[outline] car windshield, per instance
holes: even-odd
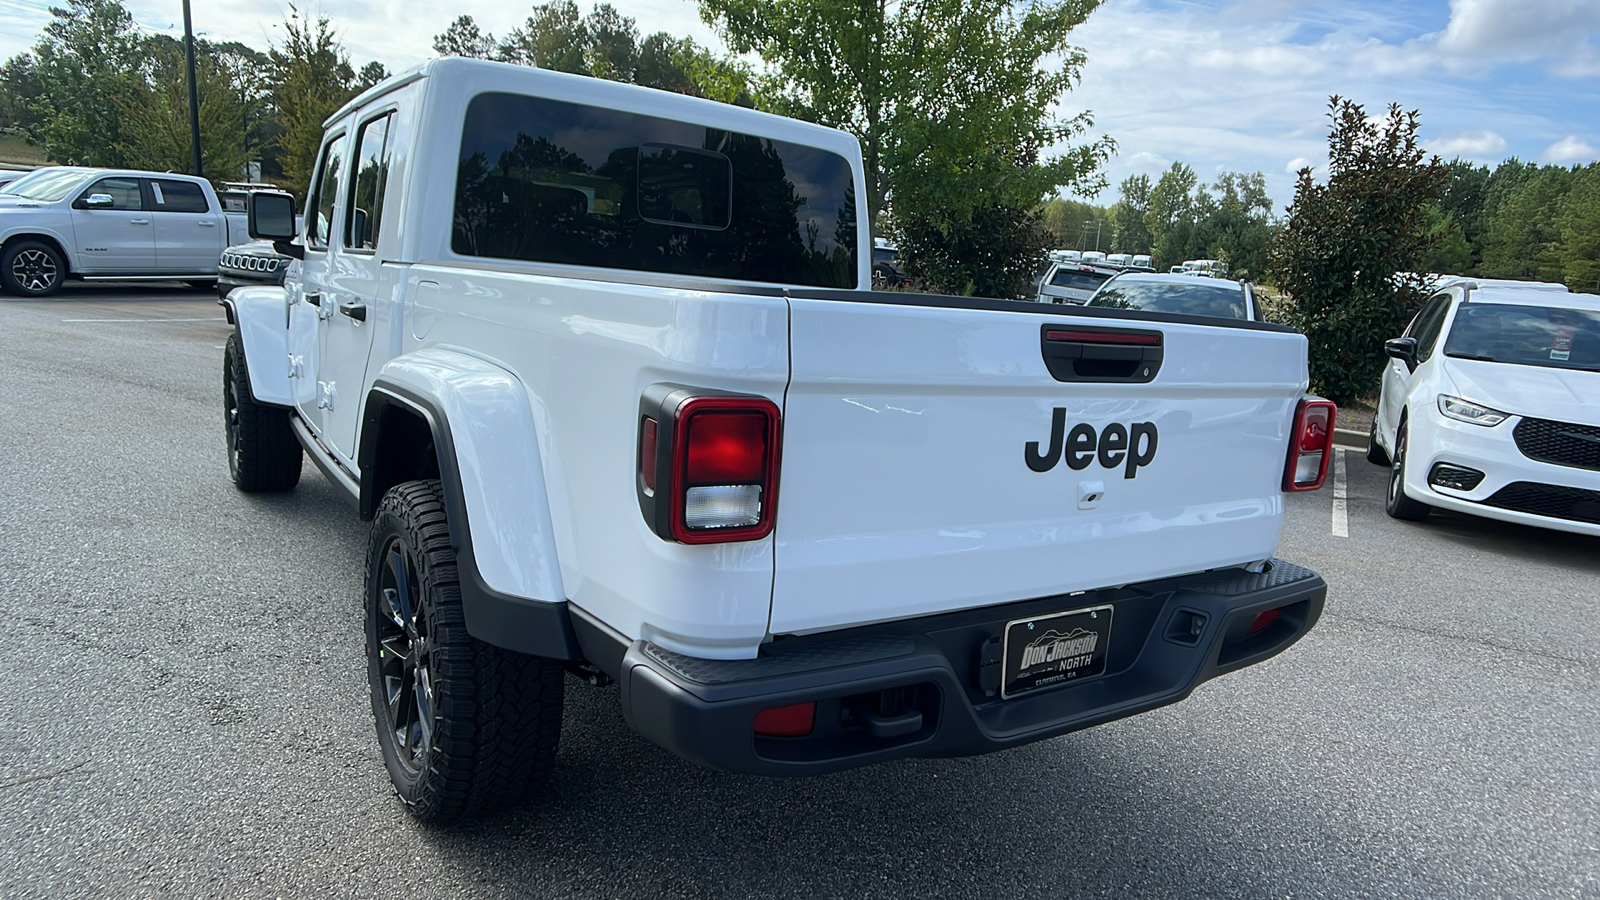
[[[79,169],[48,168],[32,172],[0,187],[0,195],[15,196],[43,202],[55,202],[67,196],[85,179],[86,171]]]
[[[1096,289],[1111,276],[1097,272],[1062,268],[1050,280],[1050,285],[1058,287],[1072,288],[1092,291]]]
[[[1567,308],[1484,303],[1466,303],[1458,310],[1444,348],[1445,356],[1524,365],[1600,371],[1600,312]]]
[[[1194,284],[1165,282],[1121,281],[1109,283],[1088,302],[1090,306],[1239,319],[1248,319],[1243,290],[1237,287],[1210,284],[1197,280]]]

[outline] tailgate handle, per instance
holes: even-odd
[[[1041,354],[1053,378],[1062,382],[1116,383],[1148,383],[1157,376],[1163,359],[1164,334],[1158,330],[1055,325],[1046,325],[1041,328]]]

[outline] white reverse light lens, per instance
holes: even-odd
[[[1508,414],[1476,404],[1458,397],[1441,394],[1438,398],[1438,408],[1443,415],[1456,420],[1482,426],[1494,426],[1507,419]]]
[[[710,528],[747,527],[759,524],[761,520],[761,485],[749,484],[690,487],[685,494],[684,515],[686,527],[703,529]]]

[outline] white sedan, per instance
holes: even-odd
[[[1449,285],[1428,300],[1402,336],[1385,342],[1390,359],[1383,378],[1380,402],[1369,439],[1368,459],[1391,468],[1386,507],[1390,516],[1420,521],[1433,506],[1500,520],[1600,536],[1600,295],[1561,293],[1530,287],[1485,286],[1466,281]]]

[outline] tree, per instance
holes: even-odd
[[[124,116],[117,102],[127,97],[139,76],[143,43],[130,14],[117,0],[70,0],[65,8],[51,7],[51,19],[34,50],[34,70],[44,92],[31,103],[40,120],[35,137],[52,160],[96,166],[120,166],[126,162],[121,147],[125,145]]]
[[[1163,173],[1150,193],[1145,220],[1146,226],[1151,236],[1153,255],[1169,266],[1190,257],[1196,221],[1196,193],[1198,182],[1194,169],[1183,163],[1175,162]]]
[[[1044,150],[1075,140],[1093,124],[1087,113],[1059,121],[1051,112],[1062,95],[1075,83],[1086,56],[1067,42],[1068,33],[1098,6],[1099,0],[1036,2],[1020,10],[1008,0],[913,0],[898,4],[865,4],[827,0],[700,0],[701,18],[715,28],[734,53],[758,53],[768,67],[760,92],[764,107],[853,132],[861,141],[867,180],[867,207],[876,232],[892,195],[896,221],[905,222],[918,215],[951,221],[963,219],[981,206],[1032,209],[1060,186],[1099,188],[1094,175],[1114,145],[1106,138],[1067,148],[1061,156],[1043,159]],[[1046,70],[1041,61],[1060,62]]]
[[[376,61],[372,61],[364,65],[355,76],[355,92],[361,92],[388,78],[390,74],[382,64]]]
[[[1466,275],[1473,267],[1473,251],[1458,220],[1441,202],[1426,204],[1427,227],[1431,245],[1423,254],[1419,263],[1419,273]]]
[[[546,3],[534,6],[523,26],[514,29],[497,47],[497,58],[503,61],[576,74],[592,74],[587,62],[588,35],[577,5],[573,0],[551,0]]]
[[[1558,166],[1528,167],[1490,213],[1483,232],[1483,248],[1480,273],[1488,277],[1523,279],[1555,282],[1563,280],[1562,237],[1557,221],[1573,180],[1573,170]]]
[[[468,58],[490,59],[495,57],[496,42],[492,34],[481,31],[471,15],[460,15],[445,31],[435,37],[432,45],[435,52],[441,56],[456,56]]]
[[[39,77],[36,61],[31,53],[20,53],[8,59],[0,69],[0,128],[15,129],[29,140],[36,139],[45,119],[38,108],[45,94],[45,88]]]
[[[1391,105],[1384,120],[1369,120],[1362,105],[1335,96],[1330,99],[1329,174],[1325,185],[1314,182],[1310,168],[1301,169],[1286,223],[1268,247],[1268,275],[1288,295],[1290,323],[1307,334],[1312,388],[1341,404],[1370,395],[1377,389],[1385,358],[1383,340],[1398,335],[1425,295],[1419,280],[1399,273],[1416,272],[1432,242],[1426,205],[1439,199],[1447,173],[1436,157],[1428,158],[1417,140],[1419,113]]]
[[[1265,267],[1265,248],[1273,233],[1272,202],[1266,191],[1265,178],[1262,172],[1246,173],[1226,172],[1219,173],[1218,181],[1197,196],[1195,234],[1188,251],[1198,258],[1214,258],[1224,262],[1231,277],[1248,280],[1259,278]]]
[[[1111,246],[1112,233],[1111,210],[1071,198],[1056,197],[1046,201],[1042,208],[1042,218],[1050,248],[1096,250]]]
[[[314,168],[326,118],[355,95],[355,73],[327,18],[304,19],[293,6],[284,24],[284,40],[270,51],[270,96],[283,130],[278,142],[281,152],[280,161],[287,187],[299,197],[304,198]]]
[[[1561,237],[1561,256],[1564,267],[1565,282],[1573,291],[1600,292],[1600,163],[1593,163],[1574,171],[1570,189],[1561,203],[1557,221]]]
[[[131,80],[126,93],[113,99],[123,114],[123,134],[116,148],[127,166],[151,170],[189,172],[193,165],[191,128],[184,49],[178,40],[163,35],[146,38],[145,62],[138,78]],[[256,148],[249,137],[259,109],[251,101],[249,88],[236,80],[244,77],[208,46],[197,46],[195,66],[203,171],[215,180],[241,179]]]
[[[1153,187],[1150,178],[1145,174],[1124,178],[1119,187],[1119,198],[1111,211],[1112,233],[1112,245],[1119,252],[1134,254],[1148,254],[1152,252],[1153,238],[1145,219],[1150,204]]]

